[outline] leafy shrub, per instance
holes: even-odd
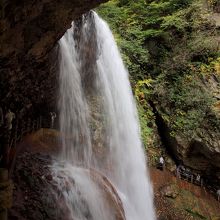
[[[148,104],[149,100],[153,101],[159,106],[163,117],[173,130],[173,134],[180,132],[184,135],[190,135],[205,123],[217,128],[220,124],[216,118],[212,110],[212,105],[216,101],[205,87],[203,83],[204,77],[214,74],[219,75],[220,71],[220,67],[218,45],[216,38],[218,34],[214,24],[210,17],[209,11],[204,9],[202,0],[141,0],[137,1],[129,0],[112,0],[100,7],[98,11],[101,16],[108,21],[115,34],[118,43],[131,76],[132,86],[137,100],[141,126],[145,141],[149,136],[150,128],[146,126],[150,120],[154,120],[154,118]],[[212,0],[212,5],[216,4],[215,0]]]

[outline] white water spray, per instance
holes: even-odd
[[[108,26],[104,21],[100,19],[96,13],[92,12],[89,16],[85,16],[76,24],[72,24],[72,28],[68,30],[59,43],[60,47],[60,97],[59,101],[60,115],[60,124],[62,135],[63,150],[60,159],[66,161],[60,165],[54,164],[53,169],[54,175],[69,207],[73,209],[78,203],[76,219],[110,220],[123,219],[113,215],[109,205],[105,197],[103,192],[96,183],[96,178],[89,177],[88,172],[83,172],[82,169],[92,168],[104,174],[115,188],[122,201],[125,213],[126,220],[155,220],[155,215],[153,205],[153,194],[146,167],[146,162],[140,139],[140,130],[138,124],[137,113],[128,77],[128,73],[124,66],[112,34]],[[105,127],[100,130],[101,137],[99,145],[92,139],[98,126]],[[67,191],[62,187],[63,179],[70,182],[71,188]],[[81,191],[80,195],[83,195],[84,202],[80,204],[76,191],[74,187]],[[91,100],[95,100],[97,106],[95,114],[92,106],[90,106]],[[92,59],[89,63],[85,56],[87,55]],[[97,119],[94,124],[93,117],[98,114]],[[89,214],[85,215],[85,203]],[[70,216],[74,220],[74,211]],[[59,176],[63,176],[61,183]]]

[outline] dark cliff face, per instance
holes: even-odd
[[[106,0],[63,0],[54,1],[48,0],[32,1],[19,1],[13,0],[11,1],[2,1],[0,6],[1,10],[0,27],[0,106],[3,108],[3,112],[10,107],[17,115],[22,109],[22,112],[33,112],[46,111],[55,106],[56,98],[56,72],[57,70],[56,43],[70,26],[72,21],[87,11],[95,7]]]
[[[176,133],[174,137],[172,134],[172,131],[169,124],[163,119],[163,114],[160,110],[158,112],[159,107],[154,109],[156,114],[156,121],[160,135],[162,141],[164,145],[174,161],[178,164],[183,164],[191,169],[195,173],[200,173],[206,181],[206,184],[210,184],[219,187],[220,173],[220,150],[219,141],[220,137],[219,135],[219,131],[214,131],[209,125],[204,122],[191,136],[187,136],[180,132]]]

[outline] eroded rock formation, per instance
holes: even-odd
[[[220,139],[219,126],[214,124],[215,122],[215,117],[219,118],[219,105],[213,106],[213,115],[206,115],[198,128],[194,130],[190,131],[192,135],[186,135],[184,132],[178,131],[174,134],[172,133],[172,129],[168,122],[164,118],[164,112],[172,112],[171,106],[163,104],[167,102],[165,100],[164,103],[157,104],[152,104],[156,117],[156,121],[159,133],[163,143],[166,148],[168,152],[176,163],[177,164],[183,164],[187,167],[191,168],[195,173],[200,173],[204,178],[207,182],[207,184],[215,185],[218,189],[220,178]],[[203,87],[211,92],[214,97],[219,101],[219,79],[213,76],[210,76],[209,79],[204,80]]]
[[[57,70],[55,53],[51,53],[55,48],[56,43],[70,26],[72,21],[87,11],[95,7],[100,3],[107,0],[89,0],[53,1],[49,0],[33,1],[19,1],[14,0],[10,1],[2,1],[0,6],[1,10],[0,19],[0,104],[4,111],[9,108],[18,113],[21,109],[30,110],[34,112],[45,111],[45,108],[54,107],[54,103],[56,99],[55,93],[56,83],[56,72]]]
[[[58,140],[58,135],[57,131],[48,129],[44,130],[41,129],[37,132],[28,136],[23,140],[18,147],[19,151],[16,160],[14,171],[12,177],[14,185],[13,201],[13,205],[9,212],[9,220],[17,219],[21,220],[30,219],[36,220],[43,219],[53,220],[60,219],[68,220],[72,219],[72,213],[68,206],[67,202],[65,201],[64,194],[68,194],[70,186],[77,188],[73,179],[64,178],[62,170],[58,175],[64,184],[59,185],[57,179],[52,171],[52,164],[57,162],[56,155],[56,151],[60,148]],[[99,172],[93,169],[82,169],[82,174],[90,176],[92,180],[100,190],[101,195],[103,195],[103,200],[111,211],[112,216],[114,216],[116,220],[125,220],[125,215],[122,202],[116,190],[110,181],[103,175]],[[76,190],[79,195],[80,200],[76,201],[84,207],[83,219],[93,220],[89,206],[84,198],[80,188]],[[77,204],[73,209],[73,213],[75,213],[74,218],[78,219],[76,210]]]

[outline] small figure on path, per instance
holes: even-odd
[[[185,169],[185,174],[186,180],[190,182],[191,181],[192,183],[193,177],[191,170],[188,168]]]
[[[165,162],[163,157],[162,156],[159,158],[159,162],[160,166],[162,169],[163,171],[165,168]]]
[[[55,127],[54,126],[54,122],[56,117],[56,113],[54,112],[50,112],[51,120],[51,128]]]
[[[4,124],[4,120],[3,111],[1,107],[0,108],[0,127]]]
[[[11,111],[10,109],[9,109],[5,116],[5,123],[6,129],[10,131],[12,128],[12,123],[15,118],[15,114],[12,112]]]
[[[178,165],[176,169],[176,177],[181,179],[180,168],[181,170],[181,165]]]
[[[199,174],[197,174],[196,179],[197,182],[200,183],[200,180],[201,178]]]

